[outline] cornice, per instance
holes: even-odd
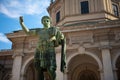
[[[11,55],[12,57],[13,53],[13,50],[9,49],[11,50],[0,50],[0,56],[7,56]]]
[[[17,31],[13,31],[13,33],[8,33],[6,34],[7,38],[12,38],[19,37],[23,37],[27,36],[24,31],[20,30],[22,31],[19,30]]]
[[[88,22],[78,23],[67,25],[62,25],[60,28],[61,31],[64,32],[74,32],[78,31],[91,30],[103,29],[108,28],[120,28],[120,20],[112,20],[114,21],[110,21],[98,22]]]
[[[51,9],[61,1],[59,0],[55,0],[55,2],[51,3],[49,7],[47,9],[49,13],[50,10]]]
[[[14,50],[14,52],[12,56],[14,58],[17,56],[22,56],[20,57],[24,56],[23,50],[21,49],[17,50]]]

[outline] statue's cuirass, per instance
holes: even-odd
[[[47,68],[45,67],[52,66],[56,66],[55,53],[54,41],[49,40],[54,36],[55,36],[54,31],[54,30],[50,28],[50,29],[43,30],[45,29],[43,29],[38,31],[37,34],[39,34],[39,41],[37,45],[36,53],[36,57],[34,58],[38,58],[38,59],[40,63],[40,67]]]

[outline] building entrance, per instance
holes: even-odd
[[[98,80],[95,73],[93,71],[87,70],[85,70],[81,72],[79,77],[78,80]]]
[[[27,68],[26,69],[25,76],[24,80],[37,80],[38,76],[39,76],[37,72],[37,71],[34,66],[34,62],[33,61],[29,63]],[[50,80],[49,76],[47,72],[44,72],[45,80]]]

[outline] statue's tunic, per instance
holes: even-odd
[[[37,45],[35,56],[35,58],[34,58],[37,63],[36,67],[39,68],[43,68],[47,69],[47,68],[51,67],[55,69],[56,69],[56,57],[55,50],[55,46],[59,45],[59,41],[61,37],[62,39],[62,35],[57,28],[52,27],[48,29],[40,29],[32,30],[36,32],[34,33],[39,36],[39,41]],[[50,39],[52,38],[56,38],[55,39],[51,41]],[[57,41],[56,39],[57,36]]]

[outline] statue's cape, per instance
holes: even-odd
[[[61,64],[60,68],[61,72],[65,72],[64,71],[66,67],[66,39],[62,39],[64,40],[61,40],[61,48],[62,46],[61,51]]]
[[[59,28],[55,28],[57,29],[56,33],[57,32],[56,36],[56,40],[55,44],[56,48],[58,45],[61,45],[61,62],[60,71],[63,72],[64,72],[64,70],[66,67],[66,40],[63,34],[63,33],[60,32]]]

